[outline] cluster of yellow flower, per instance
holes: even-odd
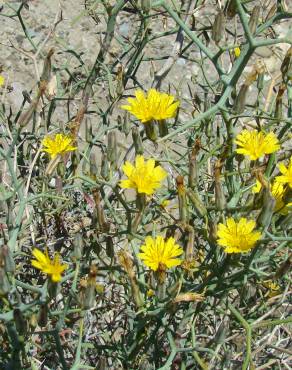
[[[174,117],[176,115],[179,104],[174,97],[165,93],[161,93],[154,89],[150,89],[146,96],[142,90],[135,91],[135,98],[128,98],[128,104],[120,107],[130,112],[145,125],[152,120],[158,121]],[[133,189],[140,194],[151,195],[161,187],[161,183],[167,176],[167,172],[152,159],[147,160],[141,155],[137,155],[135,159],[135,166],[127,161],[122,168],[127,178],[119,182],[122,189]],[[218,225],[218,245],[224,248],[226,253],[245,253],[251,250],[261,237],[261,233],[254,230],[256,226],[255,221],[242,218],[237,222],[232,218],[227,218],[226,223]],[[149,268],[155,271],[161,268],[168,268],[182,264],[182,260],[177,257],[183,253],[183,249],[176,243],[174,238],[164,239],[161,235],[154,238],[147,236],[141,249],[139,256]],[[266,133],[255,130],[244,130],[236,136],[235,142],[238,146],[236,152],[247,156],[252,160],[256,160],[267,154],[274,153],[280,149],[280,144],[274,132]],[[282,175],[276,177],[271,189],[273,195],[277,201],[275,210],[287,211],[287,206],[291,206],[291,202],[286,206],[283,200],[284,191],[288,187],[292,188],[292,156],[288,168],[281,162],[279,169]],[[68,267],[61,264],[58,253],[51,262],[48,253],[44,254],[35,248],[33,254],[36,259],[32,261],[33,266],[48,274],[54,282],[60,281],[62,272]],[[46,136],[42,142],[44,149],[52,158],[76,150],[72,136],[57,133],[55,136]],[[262,186],[258,180],[252,192],[259,192]]]

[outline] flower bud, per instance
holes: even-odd
[[[73,246],[74,250],[73,251],[73,255],[76,260],[80,260],[83,256],[84,245],[84,241],[82,236],[80,233],[76,233],[74,236],[73,242]]]
[[[138,128],[134,126],[132,129],[132,136],[135,148],[135,153],[136,155],[143,154],[144,150],[143,149],[143,145],[139,130]]]
[[[223,12],[221,11],[218,12],[215,18],[215,20],[212,29],[212,38],[215,43],[218,44],[223,38],[225,30],[225,17]]]
[[[5,271],[1,266],[0,268],[0,297],[2,296],[6,296],[10,291],[11,287]]]
[[[51,74],[52,65],[51,62],[51,58],[54,53],[54,49],[52,48],[51,48],[48,53],[45,59],[43,67],[42,74],[40,78],[40,81],[44,81],[47,82],[50,80]]]
[[[188,212],[186,196],[186,191],[184,185],[184,180],[182,176],[177,176],[176,180],[178,196],[179,209],[180,221],[187,224],[188,222]]]
[[[127,137],[131,129],[130,121],[129,117],[129,113],[127,112],[125,112],[124,117],[122,121],[122,131]]]
[[[112,165],[116,165],[114,166],[116,169],[117,163],[117,145],[116,132],[114,131],[112,131],[108,133],[108,140],[107,151],[107,155],[108,159],[111,164]]]
[[[34,312],[30,317],[29,321],[29,325],[31,329],[31,331],[34,331],[38,324],[37,320],[37,316]]]
[[[112,259],[114,256],[114,245],[113,240],[111,236],[107,236],[106,239],[106,253],[108,257]]]
[[[195,236],[194,229],[191,225],[187,225],[185,228],[185,230],[187,233],[187,245],[185,253],[185,258],[188,263],[194,259],[194,245],[195,239],[194,241]]]
[[[280,69],[282,73],[282,77],[284,81],[285,79],[285,77],[288,71],[290,64],[291,66],[292,52],[292,45],[288,50],[285,56],[281,66]]]
[[[46,303],[42,303],[44,304],[41,304],[39,312],[38,323],[40,327],[45,327],[47,324],[48,312],[48,308]]]
[[[77,151],[73,151],[75,152],[72,152],[71,158],[72,164],[72,169],[74,173],[75,173],[80,162],[80,156],[78,152]]]
[[[124,88],[124,66],[121,64],[120,64],[117,70],[117,79],[116,92],[118,96],[121,96],[123,94]]]
[[[97,180],[98,173],[98,169],[96,159],[96,157],[94,153],[92,153],[90,154],[89,163],[90,167],[89,172],[90,177],[95,181]]]
[[[275,116],[275,118],[281,119],[283,115],[283,96],[286,89],[286,88],[285,84],[282,83],[279,87],[278,93],[276,99]]]
[[[152,121],[148,121],[150,122],[145,123],[145,125],[144,125],[147,138],[150,140],[154,142],[157,140],[157,128],[154,122]]]
[[[199,139],[196,139],[195,143],[190,154],[189,155],[189,168],[188,185],[190,188],[194,188],[197,182],[198,178],[197,156],[197,155],[201,147],[201,143]]]
[[[264,73],[260,73],[258,76],[257,81],[257,87],[259,91],[262,91],[264,87],[264,78],[265,74]]]
[[[85,309],[89,309],[93,307],[95,303],[96,295],[96,281],[97,271],[97,267],[95,264],[91,264],[90,269],[86,283],[83,306]]]
[[[252,13],[250,17],[249,24],[248,24],[251,34],[254,35],[256,30],[257,25],[259,20],[260,10],[260,5],[259,7],[258,5],[253,8]]]
[[[233,18],[236,14],[237,7],[236,5],[236,1],[234,0],[229,0],[229,2],[227,8],[227,16],[231,18]]]
[[[3,260],[4,264],[4,268],[6,272],[13,273],[15,272],[15,263],[11,252],[9,247],[6,245],[4,245],[1,249],[1,253]]]
[[[144,13],[148,14],[151,8],[151,0],[141,0],[141,7]]]
[[[85,121],[85,139],[87,143],[91,143],[93,136],[92,126],[91,122],[87,119]]]
[[[102,156],[101,163],[101,176],[106,180],[110,179],[109,178],[109,162],[108,164],[107,154],[104,153]]]
[[[270,9],[265,19],[264,23],[266,23],[268,20],[274,16],[277,10],[277,4],[273,4]]]
[[[240,89],[238,94],[236,98],[233,106],[233,110],[235,114],[242,114],[245,108],[247,95],[249,88],[249,86],[245,84],[243,84]]]
[[[275,198],[272,195],[268,187],[265,187],[263,191],[263,204],[262,209],[259,215],[257,220],[257,224],[265,228],[266,228],[270,225],[275,206],[276,202]]]
[[[99,189],[95,188],[92,191],[93,196],[97,213],[97,220],[101,231],[105,232],[109,230],[109,225],[107,221],[105,216],[104,209],[101,203],[101,199]]]
[[[225,209],[226,205],[226,199],[224,193],[222,184],[220,179],[221,173],[222,164],[220,160],[218,160],[215,165],[214,171],[215,183],[215,201],[216,207],[218,210],[222,210]]]
[[[23,336],[24,335],[27,333],[27,323],[23,316],[22,312],[17,308],[16,307],[13,311],[13,316],[16,329],[19,335]]]
[[[209,219],[208,222],[208,238],[211,244],[215,245],[217,242],[217,226],[216,222],[211,219]]]

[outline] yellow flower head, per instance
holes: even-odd
[[[273,132],[266,134],[262,132],[258,132],[257,130],[244,130],[239,134],[237,136],[235,142],[240,148],[236,149],[236,153],[243,154],[249,156],[251,160],[255,160],[261,157],[266,154],[269,154],[275,152],[280,149],[280,145],[278,140],[276,136]]]
[[[69,135],[61,134],[57,134],[53,136],[48,135],[42,140],[42,144],[45,148],[42,150],[46,152],[51,156],[51,159],[55,158],[57,155],[61,155],[67,152],[70,152],[76,150],[77,148],[72,145],[73,141],[73,138]]]
[[[255,245],[257,241],[261,238],[261,232],[253,231],[256,225],[255,221],[251,220],[249,221],[245,218],[241,218],[238,223],[232,218],[227,218],[226,225],[220,223],[218,226],[218,233],[217,231],[218,239],[217,241],[220,246],[224,247],[225,253],[245,253],[252,249]]]
[[[170,203],[170,200],[164,199],[166,200],[163,200],[160,204],[161,207],[163,208],[167,207]]]
[[[137,155],[135,161],[135,167],[127,161],[122,167],[123,171],[128,178],[127,180],[121,180],[119,185],[123,188],[128,189],[133,188],[139,193],[143,193],[148,195],[152,195],[155,191],[157,189],[161,187],[161,182],[167,175],[166,171],[160,166],[155,166],[155,159],[150,159],[145,163],[143,155]]]
[[[166,240],[161,236],[157,236],[154,240],[152,237],[148,236],[145,240],[145,245],[141,246],[141,253],[138,254],[138,256],[144,263],[148,267],[154,271],[156,271],[160,268],[169,268],[180,265],[182,262],[182,259],[174,258],[179,256],[183,253],[183,249],[179,245],[175,243],[175,239],[171,237]]]
[[[235,47],[234,50],[234,54],[237,59],[240,55],[241,53],[241,51],[239,47]]]
[[[33,266],[38,269],[50,276],[51,280],[54,282],[59,282],[61,279],[61,275],[66,268],[69,267],[65,264],[61,264],[60,261],[60,257],[58,253],[56,253],[53,260],[49,258],[47,248],[45,254],[38,249],[34,248],[32,252],[33,256],[37,259],[31,261],[32,266]]]
[[[283,215],[287,215],[291,206],[292,206],[292,203],[285,204],[283,200],[284,195],[286,190],[285,186],[281,183],[277,181],[277,177],[271,187],[271,192],[276,201],[274,212],[278,212]],[[262,186],[259,180],[256,180],[256,184],[253,186],[252,191],[254,193],[259,193],[262,187]]]
[[[256,180],[256,182],[254,186],[252,188],[252,192],[255,194],[260,192],[262,187],[261,182],[258,180]]]
[[[276,180],[273,183],[271,190],[271,192],[276,201],[274,212],[278,212],[283,215],[287,215],[292,205],[292,203],[291,202],[286,204],[285,203],[283,199],[286,191],[286,186]]]
[[[281,288],[276,281],[268,280],[267,280],[263,282],[263,286],[268,289],[268,291],[266,295],[270,298],[271,298],[280,294],[281,290]]]
[[[130,112],[143,123],[146,123],[152,120],[157,120],[157,121],[175,117],[179,103],[178,101],[174,101],[174,96],[159,92],[155,89],[149,89],[146,96],[142,90],[138,90],[134,93],[136,98],[127,98],[129,105],[125,105],[121,106],[121,108]]]
[[[0,87],[4,86],[5,82],[5,78],[1,75],[0,76]]]
[[[289,164],[287,168],[286,167],[284,164],[285,163],[280,163],[279,168],[279,169],[282,174],[281,176],[278,176],[274,179],[278,182],[284,184],[288,184],[291,189],[292,187],[292,157],[291,155]]]

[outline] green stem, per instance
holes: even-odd
[[[246,332],[246,354],[244,362],[242,366],[242,370],[247,370],[249,365],[251,361],[251,345],[252,331],[251,327],[248,323],[242,316],[235,308],[234,306],[229,303],[228,302],[228,307],[232,313],[236,318],[242,325],[244,328]]]

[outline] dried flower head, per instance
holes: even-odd
[[[146,96],[142,90],[137,90],[135,93],[135,98],[127,98],[129,105],[125,105],[121,106],[121,108],[130,112],[143,123],[146,123],[152,120],[157,120],[157,121],[175,117],[179,103],[177,100],[175,103],[175,97],[166,93],[162,93],[154,89],[149,89]]]
[[[275,152],[280,149],[280,145],[278,140],[276,136],[273,132],[266,134],[262,132],[258,132],[257,130],[244,130],[237,135],[235,142],[240,148],[236,149],[236,153],[243,154],[249,156],[251,160],[255,160],[261,157],[266,154],[270,154]]]
[[[279,169],[282,174],[282,175],[276,177],[275,180],[280,183],[284,184],[288,184],[289,187],[292,188],[292,157],[291,155],[290,160],[288,167],[285,166],[284,163],[280,163],[279,165]]]
[[[232,218],[227,218],[226,225],[221,223],[218,225],[218,229],[217,233],[218,239],[217,241],[220,246],[224,247],[225,253],[245,253],[249,251],[254,247],[256,243],[261,237],[261,233],[257,231],[253,231],[256,225],[255,221],[251,220],[248,221],[246,218],[241,218],[238,223]]]
[[[166,240],[161,236],[157,236],[154,240],[152,237],[148,236],[145,240],[145,245],[141,245],[141,253],[138,254],[138,257],[143,261],[145,265],[155,271],[159,269],[171,268],[171,267],[180,265],[182,262],[182,259],[174,258],[179,256],[183,253],[183,249],[179,245],[175,243],[175,239],[171,237]]]
[[[67,135],[59,133],[59,134],[54,135],[52,136],[48,135],[43,139],[42,144],[44,147],[43,151],[47,152],[50,156],[52,160],[54,158],[58,155],[63,155],[64,153],[73,151],[77,149],[77,147],[72,146],[73,142],[73,138],[69,135]]]
[[[155,190],[161,187],[161,182],[167,175],[166,171],[160,166],[155,166],[155,159],[149,159],[146,163],[142,155],[137,155],[135,161],[135,166],[128,162],[125,163],[122,168],[124,173],[129,178],[126,180],[121,180],[119,185],[123,188],[128,189],[133,188],[139,193],[143,193],[149,195],[154,194]]]
[[[37,259],[31,261],[32,266],[33,266],[50,276],[51,280],[54,282],[59,282],[61,279],[61,274],[66,270],[68,266],[65,264],[61,264],[60,260],[60,256],[59,253],[55,253],[53,260],[51,260],[48,254],[47,248],[45,253],[41,252],[39,249],[35,248],[32,252],[33,256]]]

